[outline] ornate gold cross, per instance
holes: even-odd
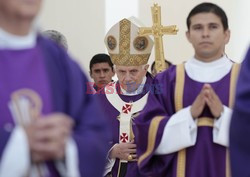
[[[155,50],[155,68],[157,72],[158,73],[166,69],[167,67],[166,63],[165,62],[164,52],[162,36],[166,34],[170,35],[174,35],[177,34],[178,30],[177,26],[176,25],[166,26],[162,26],[161,21],[161,7],[157,5],[159,4],[154,4],[153,8],[152,6],[151,9],[152,14],[153,26],[151,27],[143,27],[139,29],[139,35],[143,36],[148,35],[152,35],[154,36]]]

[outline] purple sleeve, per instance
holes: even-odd
[[[136,133],[137,153],[139,157],[138,165],[141,173],[148,176],[161,176],[164,172],[173,162],[174,154],[166,155],[155,155],[154,152],[158,146],[161,140],[163,134],[164,128],[171,114],[174,111],[171,93],[171,87],[174,85],[170,83],[173,77],[171,73],[175,73],[174,66],[168,71],[158,75],[154,80],[152,85],[153,87],[150,92],[147,103],[144,108],[140,115],[135,119],[136,127]]]
[[[93,94],[87,94],[87,89],[88,89],[86,84],[88,81],[77,65],[73,62],[69,72],[70,74],[69,83],[70,87],[69,94],[69,113],[75,120],[75,127],[73,136],[75,140],[78,147],[80,167],[79,165],[81,176],[86,176],[93,177],[102,176],[104,168],[105,160],[108,149],[108,142],[110,134],[108,130],[106,118],[101,110],[99,103]]]
[[[106,155],[108,151],[108,142],[111,135],[109,131],[106,119],[100,107],[99,103],[93,94],[88,94],[88,85],[87,87],[88,80],[87,78],[80,68],[78,64],[71,60],[67,53],[60,48],[54,45],[49,45],[51,44],[45,40],[43,46],[46,53],[51,52],[46,56],[46,61],[51,82],[54,100],[55,111],[64,112],[74,119],[75,123],[73,131],[73,137],[77,145],[79,161],[79,168],[81,176],[92,177],[101,177],[104,169]]]

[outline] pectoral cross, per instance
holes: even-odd
[[[139,35],[143,36],[148,35],[152,35],[154,36],[155,48],[155,66],[157,73],[158,73],[166,69],[167,66],[165,62],[164,52],[162,36],[166,34],[170,35],[174,35],[177,34],[178,30],[176,26],[177,25],[167,26],[162,26],[161,21],[161,7],[157,5],[159,4],[154,4],[153,8],[152,6],[151,9],[152,14],[153,26],[151,27],[143,27],[139,29]]]

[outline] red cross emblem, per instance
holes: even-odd
[[[122,112],[126,114],[128,114],[130,111],[131,113],[132,105],[130,104],[125,104],[122,108]]]
[[[124,143],[128,142],[128,137],[127,133],[122,133],[120,136],[120,141]]]

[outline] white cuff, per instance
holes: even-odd
[[[113,146],[112,147],[108,152],[106,159],[106,163],[104,171],[103,176],[107,175],[110,171],[111,172],[112,169],[115,163],[116,158],[115,160],[115,158],[110,159],[109,156],[110,153],[116,144]]]
[[[19,126],[16,126],[13,130],[8,142],[3,152],[2,158],[0,162],[0,176],[3,177],[21,177],[26,176],[31,164],[30,159],[30,152],[27,137],[25,132],[24,129]]]
[[[231,120],[232,110],[229,108],[223,105],[224,110],[223,111],[219,119],[216,119],[214,123],[213,134],[213,142],[221,145],[227,147],[229,147],[229,129]]]
[[[197,131],[197,121],[196,121],[192,118],[190,108],[191,110],[191,106],[188,107],[183,109],[179,111],[170,117],[170,119],[167,123],[164,129],[163,135],[160,143],[155,152],[155,154],[159,155],[168,154],[179,151],[179,150],[192,146],[196,143]]]

